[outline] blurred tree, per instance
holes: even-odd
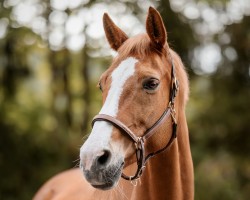
[[[194,145],[194,153],[196,156],[197,174],[197,182],[196,186],[198,199],[248,199],[250,194],[249,191],[250,186],[249,182],[250,178],[250,163],[247,155],[250,150],[250,135],[248,134],[250,129],[250,109],[249,105],[250,93],[250,76],[249,72],[250,56],[250,19],[247,15],[241,23],[229,25],[223,34],[227,33],[230,37],[231,42],[225,45],[221,45],[224,60],[219,67],[216,73],[210,78],[209,82],[210,86],[204,91],[200,91],[195,95],[206,95],[201,99],[208,102],[201,112],[200,110],[195,119],[196,123],[191,123],[191,132],[195,134],[192,137]],[[204,178],[205,170],[217,170],[219,174],[213,179]],[[204,188],[210,188],[212,192],[204,197]],[[205,168],[198,170],[208,159],[210,160]],[[213,184],[219,180],[224,182],[220,184]],[[206,157],[204,158],[204,152],[206,152]],[[210,97],[208,98],[206,92]],[[215,168],[213,169],[212,164]]]
[[[159,7],[158,9],[165,23],[165,26],[167,30],[168,34],[168,41],[170,45],[170,47],[174,49],[180,56],[181,57],[183,62],[187,68],[190,76],[194,75],[193,74],[189,57],[188,57],[191,50],[194,49],[198,42],[196,38],[194,36],[193,31],[191,26],[183,21],[180,16],[179,16],[171,9],[169,1],[160,1],[159,3]]]

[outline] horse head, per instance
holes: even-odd
[[[146,24],[146,34],[141,34],[130,38],[118,27],[114,23],[105,12],[103,19],[104,28],[107,39],[111,48],[118,52],[111,65],[100,77],[99,86],[102,93],[103,105],[99,113],[100,115],[107,116],[120,122],[135,135],[135,141],[131,142],[131,138],[124,131],[121,127],[109,120],[96,120],[93,124],[93,128],[87,140],[80,150],[80,166],[86,179],[93,187],[104,190],[113,188],[118,182],[122,174],[123,169],[137,161],[135,154],[137,148],[136,143],[137,138],[142,138],[147,130],[151,129],[155,124],[162,117],[164,112],[168,109],[171,102],[171,91],[173,83],[177,86],[177,82],[173,81],[174,75],[172,63],[171,52],[166,41],[167,35],[161,16],[156,10],[150,7],[147,17]],[[166,142],[170,140],[172,135],[172,125],[175,118],[171,109],[171,116],[160,126],[156,130],[157,133],[150,140],[146,142],[146,151],[151,152],[162,148]],[[142,159],[145,159],[145,155]]]

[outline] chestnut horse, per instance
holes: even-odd
[[[169,46],[166,40],[167,34],[161,16],[154,8],[150,7],[146,22],[146,33],[130,38],[119,28],[112,21],[105,12],[103,19],[105,33],[110,46],[118,53],[108,70],[100,77],[99,85],[103,99],[103,106],[99,114],[93,120],[93,128],[89,137],[80,150],[80,169],[75,169],[64,172],[54,177],[45,184],[37,193],[33,200],[87,200],[104,199],[163,200],[190,200],[194,199],[193,170],[185,112],[185,108],[189,92],[187,75],[180,58]]]

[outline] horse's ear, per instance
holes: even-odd
[[[149,9],[148,14],[146,22],[146,27],[147,33],[150,38],[150,39],[154,46],[160,49],[162,49],[165,44],[167,35],[165,27],[162,19],[158,11],[151,7],[149,7]]]
[[[106,36],[107,39],[111,47],[112,48],[117,51],[120,46],[128,39],[128,36],[117,26],[116,26],[107,13],[104,13],[103,18],[103,24]]]

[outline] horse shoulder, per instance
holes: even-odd
[[[34,197],[33,200],[69,200],[67,199],[74,200],[91,200],[93,197],[95,190],[94,188],[90,186],[83,177],[82,172],[78,169],[72,169],[63,172],[53,177],[44,184],[39,190]]]

